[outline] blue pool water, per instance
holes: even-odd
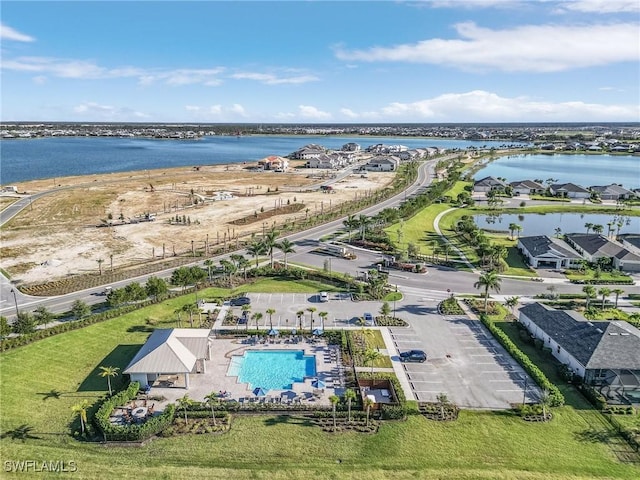
[[[315,355],[304,355],[303,350],[248,350],[241,356],[236,355],[232,357],[227,376],[237,376],[240,383],[248,383],[251,389],[258,387],[268,390],[278,390],[291,389],[294,382],[303,382],[305,377],[311,377],[316,376],[316,368]]]

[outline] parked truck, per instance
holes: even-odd
[[[356,255],[347,247],[342,245],[329,243],[321,243],[321,251],[326,254],[348,259],[355,259]]]

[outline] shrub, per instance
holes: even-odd
[[[564,404],[564,397],[556,385],[549,381],[545,374],[529,359],[529,357],[516,346],[507,335],[507,334],[500,329],[485,315],[481,313],[480,318],[482,322],[513,358],[517,361],[539,386],[540,388],[549,392],[550,406],[560,406]]]
[[[382,418],[390,420],[400,420],[406,418],[406,408],[402,405],[390,405],[382,404]]]

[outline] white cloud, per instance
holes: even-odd
[[[40,75],[33,77],[32,80],[34,83],[38,85],[42,85],[46,83],[48,79],[46,76],[43,75]]]
[[[128,120],[135,119],[140,120],[149,118],[149,115],[132,109],[127,107],[117,107],[109,105],[103,105],[93,102],[85,102],[73,108],[74,112],[82,116],[93,120],[97,119],[110,120]]]
[[[340,113],[344,116],[348,118],[352,118],[354,119],[359,117],[359,115],[357,113],[350,109],[346,108],[342,108],[341,110],[340,108]]]
[[[640,55],[640,46],[638,42],[638,23],[626,23],[572,26],[550,25],[527,25],[505,30],[494,30],[478,27],[473,21],[454,25],[460,39],[431,39],[412,44],[405,44],[388,47],[374,47],[364,50],[345,50],[337,46],[335,50],[337,58],[347,61],[424,63],[450,66],[468,70],[482,70],[495,69],[510,72],[520,71],[541,72],[552,72],[585,67],[605,65],[620,62],[637,62]]]
[[[299,109],[298,114],[302,119],[313,120],[327,120],[332,117],[330,113],[322,111],[313,106],[303,105],[299,105]]]
[[[289,84],[300,84],[317,81],[318,77],[311,75],[302,75],[286,77],[279,77],[275,75],[266,73],[246,72],[242,72],[231,75],[231,78],[238,79],[255,80],[268,85]]]
[[[65,59],[50,57],[19,57],[14,59],[7,59],[2,62],[2,68],[8,70],[48,74],[59,78],[89,79],[136,78],[141,85],[149,85],[156,82],[163,82],[171,86],[177,86],[199,84],[207,86],[218,86],[222,81],[217,77],[225,70],[221,67],[206,69],[146,69],[130,66],[126,66],[114,68],[106,68],[98,65],[92,61],[85,60]]]
[[[604,14],[605,13],[629,13],[640,12],[640,2],[637,0],[571,0],[563,2],[559,5],[557,10],[561,12],[576,12]]]
[[[0,39],[5,40],[17,41],[22,42],[34,42],[35,38],[28,35],[22,33],[4,24],[0,23]]]
[[[531,99],[527,97],[502,97],[494,93],[480,90],[462,93],[448,93],[432,98],[409,103],[395,102],[380,109],[379,115],[386,121],[400,121],[404,122],[419,121],[482,122],[500,122],[523,121],[533,122],[552,121],[635,121],[640,115],[640,105],[611,105],[593,104],[577,101],[555,103]]]
[[[512,7],[523,4],[524,0],[430,0],[423,3],[434,8],[455,8],[457,9],[462,8],[469,9],[499,7]],[[417,4],[422,6],[422,3]]]
[[[194,115],[194,118],[202,119],[204,120],[209,119],[223,121],[231,121],[246,117],[247,115],[245,109],[242,105],[236,103],[229,106],[225,106],[218,104],[207,106],[186,105],[184,109]]]

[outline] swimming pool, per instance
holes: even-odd
[[[304,355],[304,351],[300,350],[247,350],[242,356],[236,355],[232,357],[227,374],[229,376],[238,376],[238,383],[249,383],[249,388],[260,387],[266,390],[278,390],[291,389],[294,382],[303,382],[305,377],[316,376],[316,366],[315,355]]]

